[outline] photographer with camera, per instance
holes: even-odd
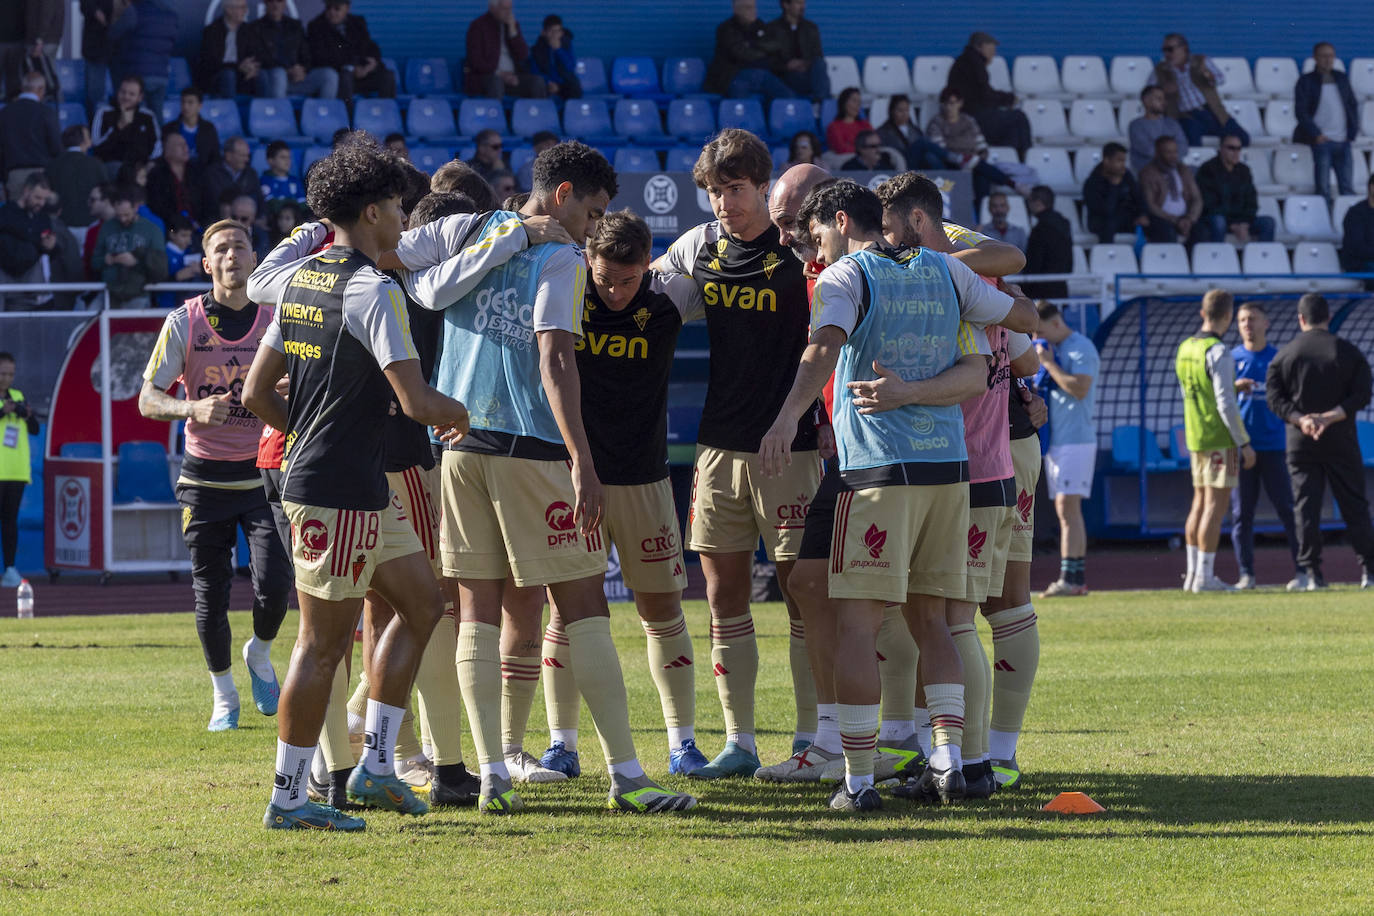
[[[9,352],[0,352],[0,543],[3,547],[4,572],[0,585],[7,588],[19,586],[21,577],[15,565],[18,539],[18,515],[24,489],[31,480],[29,436],[38,434],[39,423],[19,390],[11,387],[17,366],[14,358]]]

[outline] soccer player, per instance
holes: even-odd
[[[834,676],[847,775],[830,799],[832,809],[864,811],[882,807],[873,784],[880,682],[875,647],[886,603],[906,603],[907,619],[927,673],[926,693],[938,742],[921,780],[930,796],[947,801],[963,789],[958,747],[963,715],[963,686],[959,658],[945,623],[945,598],[965,594],[964,546],[946,534],[968,529],[968,472],[959,402],[987,385],[986,339],[970,325],[1014,320],[1031,305],[994,290],[963,265],[930,250],[900,251],[887,247],[882,235],[883,207],[876,194],[851,181],[842,181],[810,192],[797,220],[816,241],[819,260],[828,266],[815,285],[811,340],[785,404],[761,443],[760,460],[765,472],[780,470],[789,459],[790,429],[833,370],[836,391],[853,393],[836,399],[836,433],[842,480],[848,489],[837,498],[828,592],[838,603]],[[892,308],[892,304],[917,302],[924,308]]]
[[[802,265],[782,242],[770,219],[766,196],[773,166],[767,145],[747,131],[726,128],[704,147],[692,174],[697,185],[705,191],[717,219],[685,232],[655,266],[692,278],[703,292],[711,355],[708,388],[699,431],[689,518],[689,548],[700,553],[711,617],[712,666],[725,717],[726,745],[713,761],[689,774],[699,780],[753,775],[760,767],[755,738],[754,699],[758,668],[758,650],[750,604],[752,557],[761,535],[776,569],[793,627],[802,625],[786,585],[798,553],[805,517],[820,480],[817,428],[822,419],[819,402],[798,422],[791,448],[799,454],[780,478],[765,478],[758,464],[759,442],[786,396],[806,342],[808,303]],[[809,671],[792,676],[800,714],[792,751],[802,751],[814,737],[815,685]],[[806,665],[805,653],[792,653],[793,666]]]
[[[1187,564],[1183,590],[1195,592],[1234,590],[1214,575],[1214,563],[1221,527],[1238,474],[1237,449],[1245,468],[1252,468],[1257,460],[1236,402],[1235,361],[1221,339],[1233,321],[1233,296],[1225,290],[1210,289],[1203,295],[1200,311],[1202,324],[1198,332],[1178,345],[1175,364],[1184,402],[1185,431],[1192,472],[1193,496],[1185,527]]]
[[[384,441],[375,432],[386,423],[393,396],[407,416],[431,426],[446,440],[461,436],[467,429],[467,409],[424,384],[400,288],[374,268],[376,258],[398,241],[402,225],[401,199],[408,176],[392,156],[364,143],[342,144],[312,169],[307,195],[311,210],[334,225],[334,246],[299,266],[282,294],[275,316],[244,385],[244,403],[265,422],[286,432],[281,498],[290,521],[302,624],[282,692],[274,789],[263,819],[267,828],[362,830],[365,822],[307,798],[305,783],[338,663],[350,646],[362,599],[372,587],[397,611],[376,647],[365,753],[346,786],[349,801],[418,815],[429,809],[395,773],[391,737],[401,720],[420,656],[442,611],[442,597],[414,530],[392,501],[384,470]],[[291,377],[289,403],[275,389],[283,375]]]
[[[212,278],[211,292],[191,299],[168,314],[147,365],[138,404],[142,415],[158,420],[187,420],[185,454],[175,492],[182,507],[182,532],[191,556],[197,628],[212,681],[214,698],[208,731],[236,730],[241,708],[231,669],[231,630],[227,614],[233,575],[233,553],[240,527],[248,538],[254,595],[252,635],[241,652],[250,674],[254,703],[264,716],[277,713],[280,687],[270,659],[270,649],[286,612],[291,579],[290,561],[276,531],[255,461],[262,424],[239,400],[244,377],[272,317],[272,307],[251,302],[246,286],[256,261],[247,231],[235,221],[219,221],[203,233],[203,268]],[[165,393],[176,382],[182,382],[185,400]]]
[[[627,209],[600,218],[587,246],[590,278],[583,329],[576,351],[582,387],[582,411],[594,462],[606,493],[605,533],[618,551],[625,584],[631,589],[648,641],[649,668],[659,693],[668,736],[670,774],[688,774],[708,762],[695,745],[694,652],[680,603],[686,583],[678,524],[668,472],[666,423],[668,384],[677,337],[683,323],[703,316],[700,288],[689,279],[649,269],[652,235],[644,221]],[[546,638],[545,693],[551,732],[557,736],[543,761],[546,766],[568,765],[567,755],[575,752],[578,698],[561,625],[555,613]]]
[[[576,241],[588,238],[616,190],[615,174],[602,154],[580,143],[560,143],[535,160],[533,194],[520,213],[499,211],[474,217],[452,217],[408,235],[396,252],[400,262],[417,274],[409,281],[420,304],[444,311],[444,341],[435,376],[441,388],[474,404],[473,432],[443,454],[443,515],[440,546],[445,574],[458,578],[461,599],[458,659],[460,678],[481,766],[480,811],[505,815],[522,807],[501,754],[499,629],[502,591],[508,574],[518,586],[546,585],[564,621],[573,673],[598,729],[612,778],[608,807],[639,812],[678,811],[695,806],[695,798],[661,788],[643,773],[631,737],[624,681],[609,629],[609,613],[603,590],[606,560],[601,529],[605,500],[583,424],[575,341],[582,336],[586,270],[580,250],[569,244],[537,245],[487,272],[471,292],[457,295],[441,281],[445,265],[433,266],[432,249],[451,252],[457,245],[485,246],[508,234],[523,232],[521,216],[552,215]]]

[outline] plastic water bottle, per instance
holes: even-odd
[[[27,579],[22,579],[17,591],[17,615],[19,619],[33,619],[34,597],[33,588]]]

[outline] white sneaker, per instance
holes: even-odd
[[[413,790],[427,792],[431,784],[433,776],[433,764],[429,759],[423,756],[408,758],[396,764],[396,776],[410,786]]]
[[[1193,593],[1212,592],[1212,591],[1229,592],[1237,590],[1232,586],[1213,576],[1207,577],[1195,577],[1192,587]]]
[[[1286,588],[1287,592],[1298,592],[1310,590],[1311,585],[1309,575],[1304,571],[1299,571],[1292,580],[1287,583]]]
[[[509,771],[511,779],[516,782],[545,783],[563,781],[568,778],[567,774],[541,766],[537,758],[522,749],[504,755],[504,761]]]
[[[813,744],[780,763],[756,769],[754,777],[762,780],[777,782],[814,782],[823,780],[823,772],[837,761],[843,775],[844,759],[842,753],[833,753],[817,747]]]
[[[1247,590],[1254,589],[1258,586],[1253,575],[1245,574],[1240,577],[1235,586],[1236,590]]]

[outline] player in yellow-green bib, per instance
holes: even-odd
[[[1257,460],[1238,408],[1235,391],[1235,362],[1221,339],[1231,324],[1233,312],[1233,294],[1214,288],[1203,296],[1200,312],[1202,324],[1198,331],[1179,345],[1175,365],[1184,400],[1186,442],[1190,455],[1194,495],[1185,527],[1187,564],[1183,590],[1195,592],[1233,590],[1214,575],[1214,562],[1221,526],[1238,473],[1238,456],[1248,470]]]

